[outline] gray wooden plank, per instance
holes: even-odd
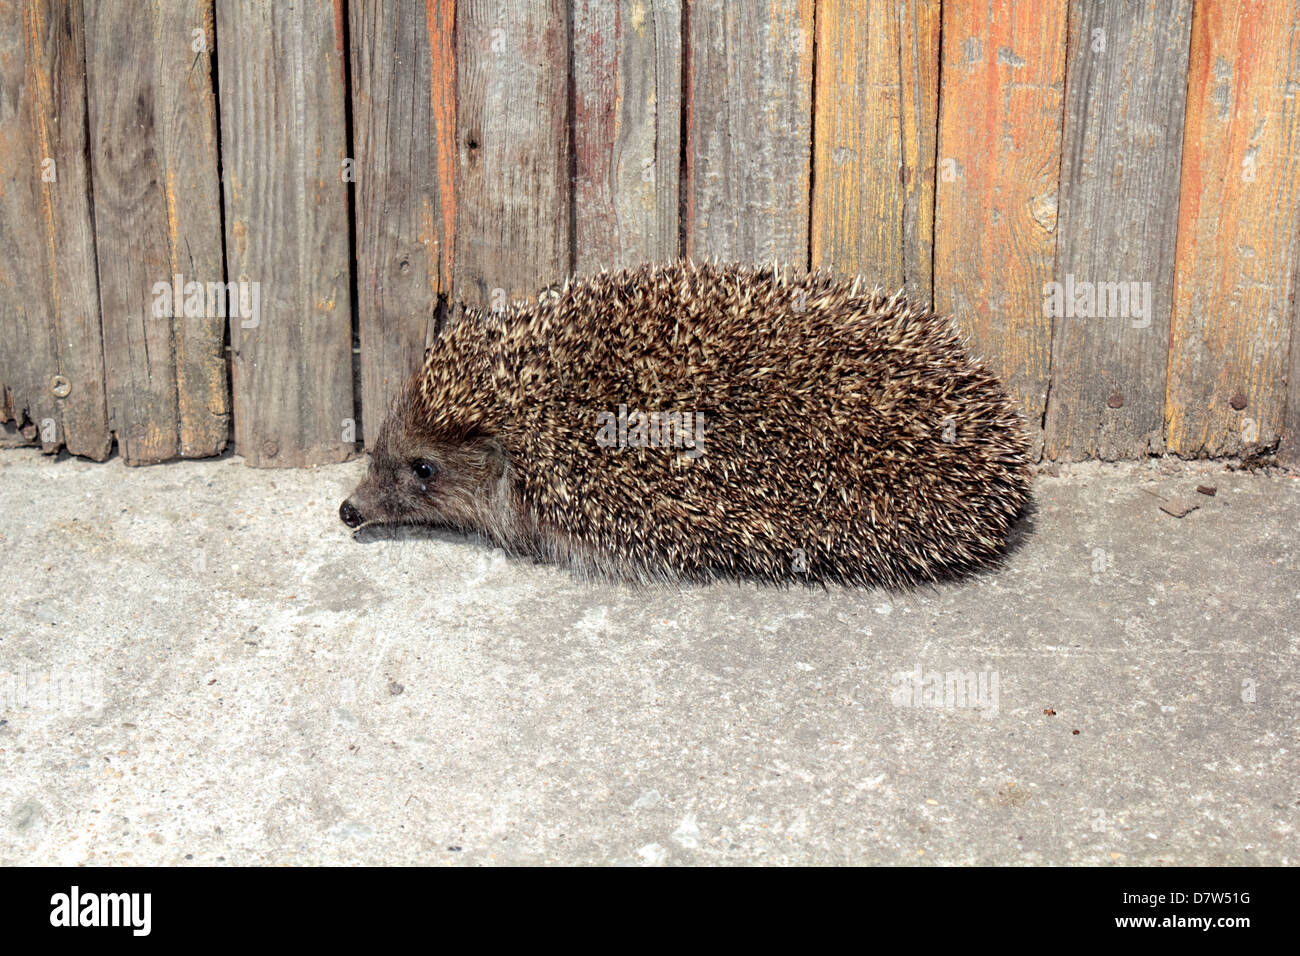
[[[266,0],[218,0],[217,18],[228,279],[256,288],[258,308],[230,321],[236,451],[254,466],[294,466],[344,460],[355,450],[344,423],[354,421],[347,193],[342,176],[346,155],[343,8],[315,0],[292,5]]]
[[[85,62],[83,10],[79,0],[59,4],[45,0],[0,0],[0,424],[0,444],[40,443],[47,453],[65,445],[70,452],[102,461],[113,446],[107,419],[85,133]]]
[[[372,447],[393,393],[420,362],[424,347],[435,335],[439,301],[448,295],[451,281],[451,241],[455,211],[454,181],[456,164],[454,28],[455,0],[437,0],[428,4],[393,4],[384,0],[355,0],[349,5],[354,148],[356,155],[355,211],[358,281],[358,326],[360,339],[362,435]]]
[[[110,422],[127,465],[217,454],[226,444],[229,422],[223,342],[224,320],[206,294],[207,284],[223,280],[215,108],[211,79],[212,22],[210,2],[193,0],[145,8],[125,0],[102,0],[86,8],[89,111],[100,297]]]
[[[1300,322],[1292,322],[1288,364],[1285,424],[1279,444],[1278,458],[1282,462],[1292,467],[1300,466]],[[1300,275],[1297,275],[1295,282],[1300,283]]]
[[[680,0],[574,0],[572,29],[574,177],[574,270],[581,273],[676,257],[679,253],[682,12]]]
[[[160,5],[157,35],[166,39],[159,44],[160,113],[168,125],[164,128],[173,260],[176,272],[216,282],[224,279],[216,102],[210,65],[215,45],[215,21],[212,0],[188,0]],[[224,336],[227,320],[210,307],[199,317],[188,316],[175,327],[179,454],[184,458],[217,454],[225,448],[232,428]],[[173,42],[177,34],[191,38],[188,46]]]
[[[561,279],[571,268],[569,108],[568,103],[568,7],[562,0],[463,0],[456,9],[458,155],[454,271],[456,296],[470,306],[490,308],[536,294],[540,288]]]
[[[687,170],[686,249],[689,255],[727,260],[780,261],[803,267],[808,265],[814,35],[813,0],[776,0],[764,5],[728,3],[723,0],[699,0],[688,5]]]
[[[1165,395],[1178,216],[1178,196],[1193,0],[1153,0],[1143,4],[1072,4],[1055,280],[1060,283],[1061,305],[1077,314],[1055,315],[1045,446],[1049,458],[1071,460],[1098,457],[1110,461],[1163,452]],[[1107,282],[1135,295],[1111,299]],[[1074,304],[1064,300],[1069,289],[1076,290]],[[1095,297],[1089,309],[1088,289]]]

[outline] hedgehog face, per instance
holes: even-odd
[[[381,429],[366,477],[340,507],[340,519],[352,529],[368,524],[407,524],[442,526],[491,531],[497,522],[493,520],[507,472],[506,456],[499,443],[491,437],[476,436],[457,441],[439,440],[406,426],[401,410],[396,408]]]

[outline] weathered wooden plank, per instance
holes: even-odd
[[[575,0],[572,26],[574,178],[574,263],[578,273],[677,257],[679,251],[682,13],[680,0]]]
[[[457,298],[474,307],[497,307],[536,294],[540,288],[563,278],[571,270],[570,155],[568,115],[568,9],[563,0],[462,0],[457,9],[457,134],[458,138],[457,215],[453,271]]]
[[[217,26],[221,45],[220,92],[228,278],[243,283],[259,306],[230,321],[236,449],[253,466],[290,466],[345,460],[355,447],[343,424],[354,420],[347,195],[343,175],[346,156],[343,9],[317,0],[290,5],[268,0],[217,0]]]
[[[1286,403],[1286,421],[1279,447],[1278,457],[1281,462],[1293,468],[1300,464],[1300,322],[1293,319],[1288,367]]]
[[[65,444],[70,452],[99,460],[107,457],[113,445],[107,419],[85,133],[85,61],[83,9],[79,0],[59,4],[45,0],[0,0],[0,424],[0,445],[39,442],[48,453]]]
[[[209,0],[195,0],[142,7],[127,0],[103,0],[86,8],[88,90],[100,299],[110,422],[127,465],[218,454],[227,442],[229,420],[223,340],[225,320],[206,285],[223,281],[215,108],[209,59],[213,48],[212,10]]]
[[[356,155],[355,213],[361,384],[362,435],[372,448],[394,392],[420,361],[425,346],[435,335],[440,303],[449,294],[455,217],[455,0],[438,0],[425,4],[394,4],[385,0],[355,0],[349,5],[354,148]]]
[[[1164,451],[1164,403],[1178,210],[1178,189],[1193,0],[1152,0],[1141,4],[1072,4],[1056,267],[1051,305],[1054,320],[1051,380],[1046,423],[1046,455],[1058,460],[1137,458]]]
[[[1192,34],[1167,398],[1169,452],[1188,457],[1234,454],[1277,444],[1283,426],[1289,342],[1296,319],[1296,264],[1300,259],[1300,0],[1207,1],[1196,5]]]
[[[687,170],[686,251],[690,256],[763,262],[777,260],[802,267],[808,266],[812,132],[812,93],[814,29],[812,0],[771,0],[769,4],[729,3],[724,0],[694,0],[689,4],[687,68]]]
[[[811,239],[812,265],[846,273],[859,273],[889,289],[906,288],[910,296],[929,303],[932,297],[933,218],[939,70],[940,3],[936,0],[823,0],[816,9],[817,48],[816,109]]]
[[[1042,449],[1041,427],[1048,384],[1051,320],[1044,314],[1043,289],[1053,275],[1061,140],[1066,19],[1063,6],[1053,0],[993,0],[987,5],[950,4],[944,6],[935,249],[935,299],[938,310],[952,314],[971,337],[973,350],[1004,378],[1030,426],[1036,456]]]

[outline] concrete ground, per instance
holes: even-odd
[[[1222,463],[1079,466],[1036,481],[1037,512],[1004,569],[967,582],[908,593],[760,589],[750,585],[647,589],[590,584],[447,533],[352,539],[335,512],[364,463],[297,471],[250,470],[236,457],[135,469],[11,450],[0,457],[0,864],[886,863],[891,864],[1292,864],[1300,862],[1297,702],[1300,698],[1300,480],[1227,471]],[[1200,504],[1181,519],[1161,511],[1158,495]]]

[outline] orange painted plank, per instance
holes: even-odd
[[[938,311],[952,313],[971,337],[972,350],[1003,376],[1035,435],[1036,454],[1041,451],[1041,425],[1048,383],[1051,319],[1044,314],[1043,288],[1053,278],[1058,184],[1062,135],[1063,87],[1067,23],[1063,4],[1049,0],[994,0],[988,3],[944,4],[935,240],[935,300]]]
[[[910,295],[926,302],[932,298],[933,217],[938,101],[940,10],[939,0],[821,0],[816,11],[817,50],[816,103],[811,241],[813,266],[863,275],[889,289],[906,287]]]
[[[1187,457],[1237,454],[1277,444],[1284,425],[1288,353],[1295,320],[1296,263],[1300,258],[1300,0],[1207,0],[1196,5],[1193,23],[1167,397],[1169,451]]]

